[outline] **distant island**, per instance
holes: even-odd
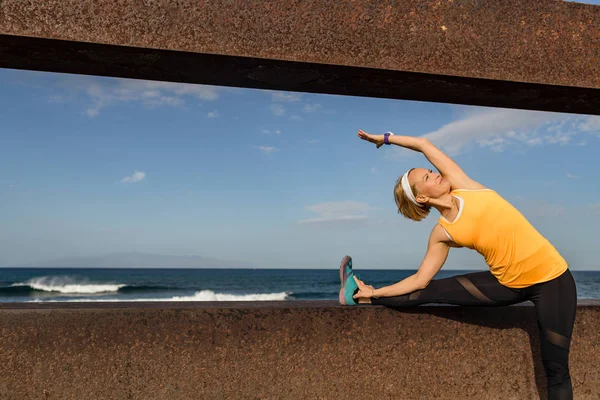
[[[26,267],[33,268],[37,267],[60,268],[167,268],[255,268],[255,266],[247,262],[226,260],[196,256],[178,256],[131,252],[133,253],[116,253],[99,256],[74,257],[55,260],[17,265],[17,267]]]

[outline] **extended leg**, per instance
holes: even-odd
[[[435,303],[474,306],[503,306],[518,303],[524,300],[520,291],[503,286],[498,281],[489,271],[482,271],[431,281],[425,289],[415,291],[404,295],[391,297],[384,297],[377,299],[371,299],[371,304],[401,307],[407,307],[430,303]]]

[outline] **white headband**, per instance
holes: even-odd
[[[414,204],[420,207],[424,206],[420,203],[418,203],[413,193],[408,180],[408,175],[410,171],[409,169],[402,177],[401,180],[401,184],[405,194]]]

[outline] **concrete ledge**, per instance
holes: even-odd
[[[539,344],[534,309],[529,303],[507,307],[424,306],[404,309],[395,309],[378,306],[342,307],[333,302],[298,301],[294,302],[220,303],[60,303],[48,304],[4,303],[0,305],[0,399],[297,399],[313,398],[410,399],[532,399],[545,398],[545,379],[539,353]],[[575,399],[598,399],[600,395],[600,301],[580,301],[570,359]]]

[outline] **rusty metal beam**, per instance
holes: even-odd
[[[341,0],[334,2],[315,0],[288,0],[266,1],[218,0],[207,2],[188,0],[154,2],[101,0],[83,2],[79,0],[30,1],[2,0],[0,4],[0,67],[281,90],[404,99],[589,114],[600,114],[600,7],[557,0],[425,0],[393,1]]]

